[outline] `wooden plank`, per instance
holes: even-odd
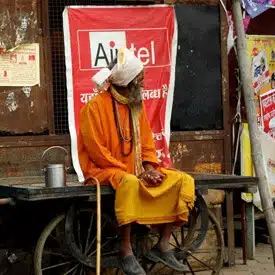
[[[47,147],[55,145],[64,146],[70,146],[70,136],[68,135],[59,135],[57,136],[16,136],[0,137],[0,140],[1,148],[11,148],[16,147],[14,148],[37,147]]]
[[[45,179],[44,176],[30,176],[28,177],[14,177],[4,178],[0,178],[0,185],[3,186],[11,186],[22,185],[27,186],[24,188],[28,188],[29,185],[36,184],[40,184],[45,183]],[[77,176],[75,175],[67,175],[67,183],[74,183],[80,185],[80,184],[77,180]]]
[[[222,151],[223,151],[223,141],[220,136],[212,135],[207,132],[204,131],[200,132],[187,135],[178,133],[176,134],[172,133],[172,135],[169,149],[171,154],[171,158],[175,168],[183,171],[190,172],[212,173],[213,174],[223,173],[223,167],[224,159]]]
[[[233,199],[233,191],[231,190],[227,190],[226,193],[226,202],[227,222],[227,231],[228,251],[228,266],[232,266],[235,265],[235,241],[234,222],[234,218]]]
[[[45,93],[47,96],[47,106],[48,126],[50,135],[55,133],[54,116],[53,92],[52,81],[52,53],[50,37],[49,24],[49,15],[48,0],[39,1],[38,7],[40,23],[42,32],[41,35],[41,47],[43,51],[41,55],[43,58],[43,64],[41,64],[41,71],[44,72],[45,84]]]
[[[25,94],[26,87],[0,87],[0,111],[1,115],[0,126],[0,132],[9,135],[27,133],[42,133],[46,132],[48,128],[46,107],[47,105],[47,99],[42,87],[35,86],[33,87],[28,87],[29,92]]]
[[[219,174],[201,173],[194,173],[192,172],[188,174],[192,175],[196,180],[202,180],[206,179],[211,180],[220,180],[229,179],[236,182],[245,181],[252,180],[250,181],[258,182],[258,179],[255,177],[243,176],[231,175]]]
[[[254,260],[255,258],[255,222],[254,207],[253,203],[246,203],[246,221],[247,225],[246,230],[246,239],[247,241],[246,245],[247,259],[250,260]]]
[[[247,185],[256,185],[258,181],[259,180],[255,177],[239,176],[217,174],[219,175],[212,174],[208,174],[190,173],[191,176],[193,176],[196,182],[196,185],[210,184],[215,184],[219,182],[219,185],[228,184],[237,184],[236,187],[237,188],[243,183]],[[6,177],[0,178],[0,185],[5,183],[5,182],[10,184],[13,183],[13,184],[17,182],[27,183],[32,182],[43,182],[45,177],[41,176],[32,176],[26,177],[28,176],[24,177]],[[77,183],[77,176],[74,174],[68,174],[67,177],[68,181],[76,181]]]
[[[41,80],[40,87],[38,85],[31,87],[0,87],[0,114],[1,112],[0,129],[1,135],[10,135],[35,133],[44,134],[48,132],[47,99],[45,88],[44,72],[40,71]],[[1,31],[1,41],[6,49],[10,49],[24,44],[35,43],[39,43],[40,47],[40,61],[41,67],[44,62],[43,53],[43,48],[41,48],[41,42],[39,18],[37,10],[38,4],[38,0],[29,0],[19,1],[11,0],[9,1],[0,1],[0,9],[4,24]],[[21,27],[27,22],[26,28]],[[20,29],[20,35],[16,34]]]
[[[197,188],[222,189],[229,189],[227,188],[234,189],[232,188],[238,189],[242,189],[256,186],[257,182],[257,178],[252,177],[248,177],[236,176],[235,177],[223,175],[208,175],[206,176],[193,174]],[[31,176],[29,177],[16,177],[0,178],[0,185],[29,185],[39,183],[44,183],[44,176]],[[77,183],[77,179],[76,175],[70,174],[67,177],[67,182],[73,182]]]
[[[181,3],[182,4],[203,4],[212,5],[216,5],[218,4],[218,0],[165,0],[164,3],[169,4]]]
[[[0,178],[0,193],[1,197],[8,196],[17,199],[32,200],[36,200],[57,198],[66,197],[83,196],[87,196],[95,194],[96,192],[95,186],[87,185],[83,185],[77,181],[76,175],[67,175],[67,186],[58,188],[45,188],[45,181],[43,176],[24,177],[20,177]],[[206,190],[211,188],[218,189],[227,189],[227,188],[231,190],[237,188],[242,191],[248,188],[257,184],[252,180],[255,178],[243,177],[239,177],[244,181],[238,184],[232,181],[227,183],[228,179],[224,179],[225,183],[221,180],[219,174],[219,180],[213,182],[214,175],[212,179],[208,177],[207,179],[201,180],[196,180],[196,188],[200,190]],[[112,194],[113,192],[112,188],[108,185],[103,185],[102,188],[103,189],[102,194]]]
[[[224,131],[220,130],[203,130],[201,131],[197,131],[177,132],[172,132],[171,134],[170,141],[173,142],[178,142],[183,141],[181,142],[191,141],[195,141],[214,140],[223,140],[224,136]]]
[[[246,230],[247,232],[246,212],[245,214],[246,210],[245,201],[242,201],[241,204],[241,219],[242,237],[242,248],[243,264],[246,265],[247,263],[247,241]]]
[[[0,197],[4,198],[9,197],[13,198],[17,200],[33,201],[42,200],[54,199],[63,198],[86,197],[92,197],[92,201],[96,201],[96,187],[91,185],[87,186],[81,185],[76,186],[69,186],[58,188],[45,188],[47,187],[34,188],[6,186],[0,186]],[[101,195],[110,195],[115,194],[113,190],[110,186],[106,185],[101,185]]]
[[[41,167],[40,165],[41,157],[43,153],[48,147],[48,146],[29,147],[25,146],[26,147],[14,148],[0,148],[0,177],[15,177],[34,176],[38,176],[42,175]],[[45,166],[47,164],[64,163],[64,153],[62,153],[58,150],[51,150],[46,156],[44,162]],[[70,147],[66,146],[65,148],[70,152]]]
[[[220,25],[221,59],[222,81],[222,88],[221,95],[222,93],[223,115],[224,139],[223,146],[224,144],[224,172],[230,174],[232,169],[232,154],[231,127],[230,104],[229,101],[229,84],[228,61],[228,48],[227,50],[228,44],[228,21],[226,13],[221,2],[222,1],[226,7],[226,0],[219,0],[220,12]]]

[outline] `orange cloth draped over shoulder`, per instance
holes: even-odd
[[[121,151],[122,149],[118,135],[115,119],[111,94],[107,91],[100,94],[93,98],[82,108],[80,116],[80,131],[78,141],[78,151],[80,164],[86,180],[91,177],[95,177],[103,184],[110,183],[116,191],[115,209],[116,215],[119,225],[135,222],[142,224],[156,224],[183,221],[187,221],[189,211],[193,206],[195,197],[194,186],[194,181],[192,177],[179,171],[162,169],[161,170],[166,176],[165,180],[157,187],[146,187],[134,174],[135,168],[134,166],[135,162],[134,149],[126,158]],[[142,162],[149,162],[158,167],[158,163],[155,146],[151,129],[143,106],[140,116],[140,137],[142,156]],[[129,115],[129,110],[127,106],[118,103],[118,110],[123,132],[126,137],[131,137]],[[130,142],[124,142],[123,152],[129,152],[130,148]]]

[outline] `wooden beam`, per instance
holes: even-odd
[[[234,219],[233,199],[233,190],[227,190],[226,193],[226,202],[227,222],[227,237],[228,245],[227,243],[228,249],[228,266],[234,266],[235,264],[235,238]]]
[[[240,0],[233,0],[232,10],[237,36],[237,49],[240,72],[243,91],[247,117],[249,125],[249,129],[252,151],[252,157],[257,177],[259,178],[259,190],[263,212],[264,212],[271,241],[273,254],[273,261],[275,266],[275,214],[266,169],[264,161],[259,129],[257,119],[256,109],[254,97],[254,90],[251,83],[250,64],[247,52],[247,48],[246,35],[244,29],[242,10]]]
[[[246,203],[246,225],[247,223],[246,232],[246,241],[247,239],[246,245],[247,259],[250,260],[254,260],[255,258],[255,222],[254,207],[253,203]]]

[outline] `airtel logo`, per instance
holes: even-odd
[[[93,68],[98,68],[105,67],[116,58],[117,54],[119,48],[126,47],[126,34],[122,30],[118,32],[91,32],[89,33],[91,53],[91,63]],[[149,64],[155,65],[156,61],[155,48],[155,41],[150,41],[149,47],[143,47],[137,48],[134,43],[131,43],[129,49],[140,59],[144,66]]]

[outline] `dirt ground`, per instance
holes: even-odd
[[[223,269],[220,275],[227,275],[231,274],[242,275],[268,275],[275,274],[275,269],[273,265],[273,259],[271,247],[270,245],[260,244],[256,246],[256,256],[255,260],[247,262],[247,265],[243,265],[242,262],[242,256],[241,249],[237,249],[236,254],[236,260],[237,264],[235,267],[227,268]]]

